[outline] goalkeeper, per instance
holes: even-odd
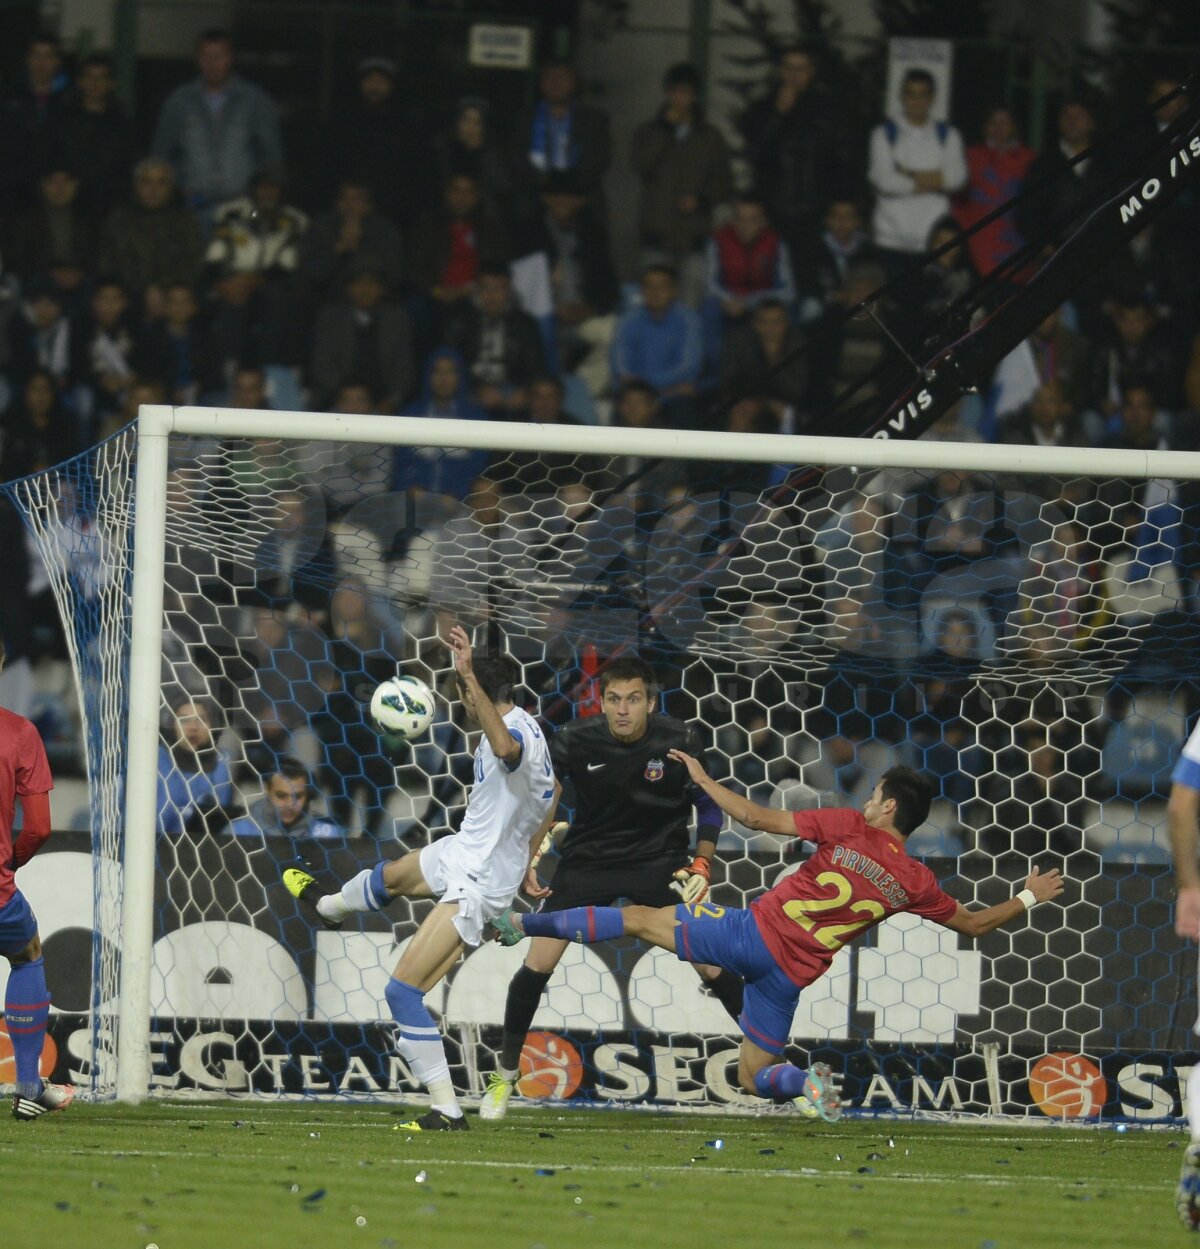
[[[657,688],[652,668],[640,659],[622,658],[609,665],[600,678],[603,715],[575,720],[550,737],[550,753],[558,783],[573,782],[576,798],[574,819],[563,839],[552,891],[540,883],[534,858],[523,889],[530,897],[546,899],[541,909],[551,911],[590,905],[611,905],[620,897],[651,908],[702,902],[708,891],[710,867],[723,817],[715,803],[689,779],[686,767],[668,757],[673,748],[699,754],[699,732],[679,720],[651,711]],[[532,940],[526,961],[509,985],[499,1066],[490,1076],[479,1114],[484,1119],[502,1119],[518,1077],[520,1054],[546,985],[569,943],[551,936]],[[696,970],[735,1021],[742,1010],[743,983],[739,975],[700,963]],[[694,856],[689,848],[689,816],[695,806],[697,838]]]

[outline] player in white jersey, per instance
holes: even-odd
[[[455,625],[450,634],[459,695],[469,715],[478,722],[483,734],[474,757],[474,782],[459,832],[358,874],[335,893],[318,896],[317,882],[308,873],[292,868],[283,873],[284,884],[293,895],[314,907],[326,927],[337,928],[350,914],[380,910],[397,897],[436,898],[437,902],[405,949],[384,993],[398,1027],[398,1050],[430,1093],[431,1111],[404,1126],[407,1131],[465,1130],[468,1125],[455,1095],[442,1041],[423,999],[457,961],[465,946],[478,946],[488,921],[507,911],[552,820],[559,793],[544,735],[536,721],[511,701],[517,674],[512,660],[498,655],[474,659],[466,631]]]
[[[1179,936],[1190,941],[1200,940],[1200,784],[1200,728],[1199,724],[1187,741],[1173,772],[1167,815],[1177,882],[1175,929]],[[1189,1230],[1200,1231],[1200,1063],[1192,1067],[1183,1099],[1191,1130],[1191,1143],[1185,1152],[1176,1193],[1177,1212],[1183,1225]],[[1200,1020],[1195,1030],[1200,1033]]]

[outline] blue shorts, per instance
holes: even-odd
[[[0,908],[0,954],[6,955],[18,953],[25,948],[37,933],[36,919],[26,899],[20,890],[16,890],[7,904]]]
[[[676,906],[675,950],[678,958],[691,963],[712,964],[740,975],[745,981],[743,1010],[737,1021],[747,1039],[767,1052],[780,1053],[786,1048],[801,989],[784,973],[763,940],[751,911],[747,909],[729,909],[707,902]]]

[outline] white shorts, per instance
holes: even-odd
[[[445,903],[458,902],[458,913],[452,922],[466,945],[477,946],[481,943],[484,928],[489,921],[509,909],[516,894],[516,888],[500,893],[482,890],[471,867],[461,863],[456,852],[456,837],[451,835],[432,842],[420,851],[419,865],[423,877],[438,900]]]

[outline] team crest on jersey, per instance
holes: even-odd
[[[656,759],[652,758],[647,763],[644,773],[645,779],[652,782],[656,782],[662,779],[665,773],[665,762],[661,759]]]

